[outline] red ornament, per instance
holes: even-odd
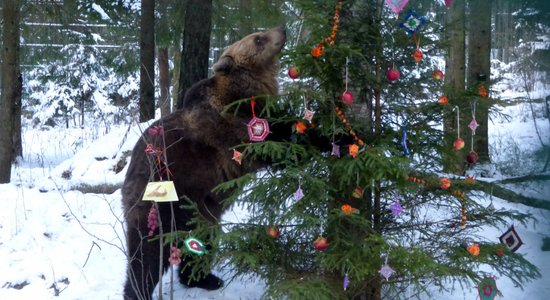
[[[266,228],[266,233],[270,236],[275,239],[276,238],[280,236],[280,232],[278,228],[279,227],[274,226],[270,226]]]
[[[469,164],[474,164],[479,160],[479,156],[475,151],[471,151],[467,156],[466,158]]]
[[[295,66],[291,66],[288,71],[288,74],[291,79],[295,79],[300,77],[300,68]]]
[[[350,92],[346,90],[346,92],[345,90],[341,96],[340,97],[340,101],[341,99],[342,103],[346,105],[350,105],[353,101],[353,94]]]
[[[319,251],[323,251],[327,249],[329,245],[329,244],[326,238],[321,236],[317,238],[313,243],[314,248]]]
[[[448,97],[444,96],[440,96],[438,99],[438,103],[443,104],[441,105],[448,104],[449,100],[448,101]]]
[[[484,97],[484,98],[488,96],[488,94],[486,89],[482,84],[480,87],[479,85],[478,92],[479,96]]]
[[[421,50],[417,48],[413,54],[413,57],[416,63],[419,63],[423,58],[423,54]]]
[[[444,75],[444,73],[440,70],[438,69],[434,71],[432,75],[433,79],[438,81],[443,79]]]
[[[504,256],[504,249],[502,247],[498,247],[496,250],[496,252],[497,256],[501,257]]]
[[[445,4],[447,8],[450,8],[452,4],[452,0],[445,0]]]
[[[400,78],[400,74],[399,70],[394,67],[392,67],[389,71],[388,69],[386,76],[388,80],[392,82],[396,81]]]
[[[464,140],[461,138],[457,138],[453,143],[453,148],[456,150],[460,150],[464,148],[465,144]]]

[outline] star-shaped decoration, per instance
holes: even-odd
[[[395,270],[393,270],[388,264],[384,264],[386,265],[383,265],[379,271],[379,272],[383,278],[384,277],[387,281],[395,272]]]
[[[235,149],[233,149],[233,155],[232,160],[236,161],[239,165],[241,164],[242,160],[242,153]]]
[[[417,15],[412,9],[405,17],[401,23],[400,22],[400,26],[404,28],[407,32],[410,36],[411,35],[417,32],[420,28],[422,26],[426,23],[426,19],[422,16]]]
[[[315,113],[315,112],[310,110],[306,108],[304,112],[304,117],[302,117],[310,123],[312,122],[312,119]]]
[[[390,207],[391,211],[393,215],[393,216],[397,216],[401,214],[403,211],[403,209],[399,202],[394,202]]]
[[[475,133],[476,130],[479,125],[474,117],[471,122],[470,122],[468,126],[472,131],[473,132]]]

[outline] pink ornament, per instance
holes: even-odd
[[[396,81],[400,78],[400,74],[399,70],[394,67],[387,71],[387,72],[386,76],[388,80],[392,82]]]
[[[260,142],[264,140],[266,140],[265,139],[269,133],[269,125],[267,120],[255,117],[253,117],[253,118],[248,124],[248,132],[250,140],[256,142]]]
[[[452,4],[452,0],[445,0],[445,4],[447,8],[450,8]]]
[[[340,98],[343,104],[348,105],[350,105],[353,101],[353,94],[351,92],[347,91],[344,91]]]
[[[397,14],[399,14],[399,13],[408,2],[410,0],[386,0],[386,2],[391,9]]]

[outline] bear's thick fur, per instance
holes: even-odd
[[[278,27],[265,32],[253,33],[228,47],[214,66],[214,76],[196,83],[186,94],[183,108],[152,124],[150,128],[162,126],[165,135],[155,135],[146,130],[133,149],[131,160],[122,189],[122,200],[126,225],[128,262],[127,279],[124,289],[124,299],[149,299],[159,279],[159,266],[160,249],[163,249],[163,270],[167,269],[170,252],[169,246],[161,247],[158,239],[150,242],[148,223],[148,216],[152,203],[141,200],[148,182],[159,179],[159,175],[166,177],[168,169],[175,185],[178,196],[190,198],[198,205],[200,213],[215,222],[219,219],[222,213],[221,201],[223,196],[212,192],[213,188],[224,181],[235,178],[253,170],[252,166],[245,167],[238,164],[232,159],[231,147],[249,141],[246,124],[251,118],[251,114],[241,116],[222,112],[225,106],[233,101],[257,95],[273,95],[277,93],[278,85],[276,78],[278,69],[278,56],[284,45],[286,37],[284,28]],[[193,212],[182,208],[179,202],[171,203],[158,203],[158,214],[161,220],[163,232],[170,232],[173,212],[177,231],[194,229],[187,224]],[[211,274],[197,281],[190,281],[190,273],[187,269],[180,273],[180,282],[187,286],[213,290],[223,286],[223,281]],[[150,154],[145,151],[148,144],[156,146],[165,145],[167,169]]]

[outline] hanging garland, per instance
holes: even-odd
[[[324,54],[324,50],[326,45],[328,45],[333,46],[335,41],[336,34],[338,30],[339,22],[340,10],[342,7],[342,0],[339,0],[336,4],[335,10],[335,14],[333,18],[332,31],[330,36],[325,38],[317,46],[312,49],[311,54],[315,59],[322,57]]]

